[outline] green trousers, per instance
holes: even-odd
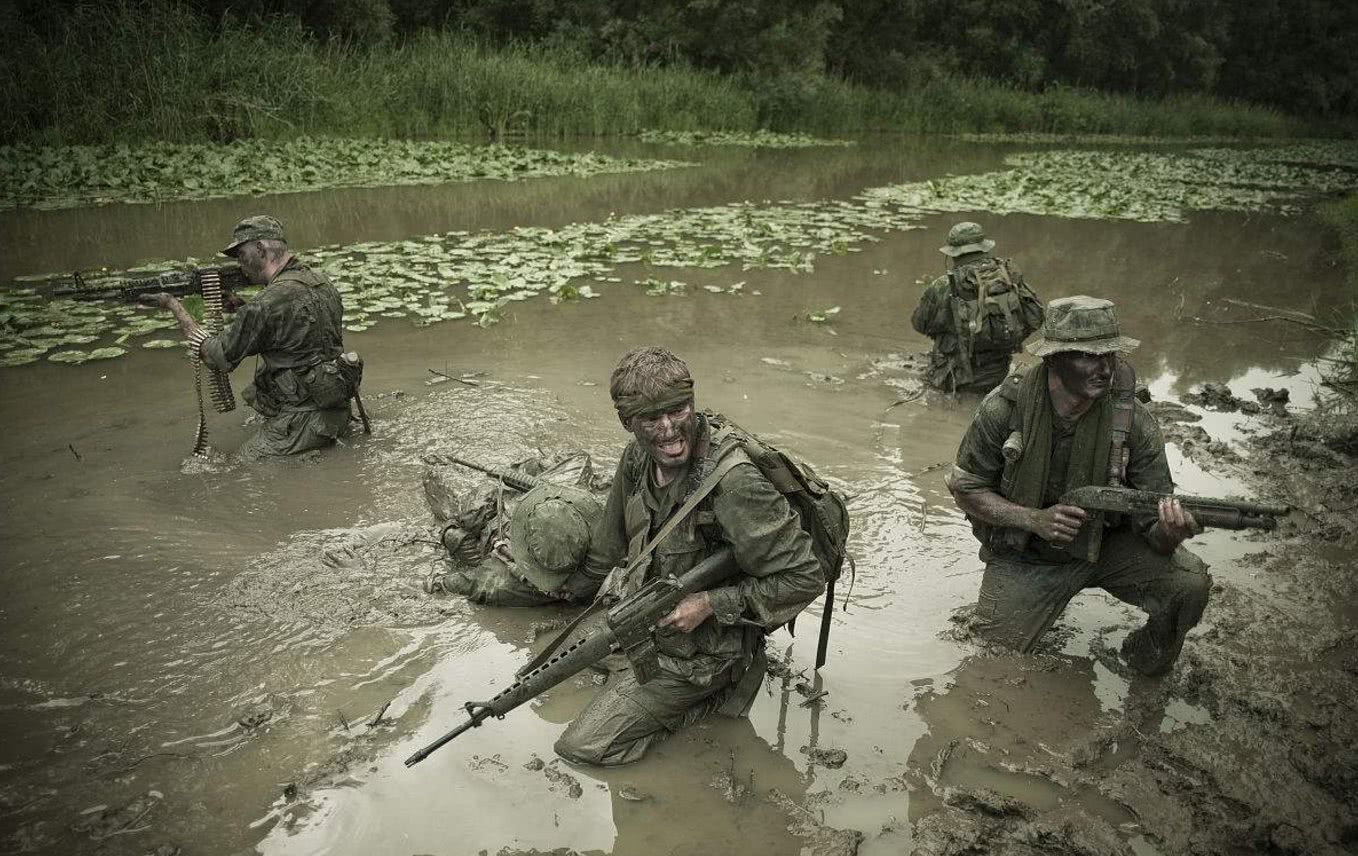
[[[643,757],[649,749],[673,733],[715,712],[732,717],[745,716],[756,697],[765,673],[766,661],[762,640],[749,666],[742,667],[739,659],[717,674],[710,683],[701,685],[664,670],[645,684],[639,684],[630,669],[611,675],[608,682],[561,735],[554,747],[556,754],[569,761],[596,766],[614,766],[633,762]]]
[[[331,445],[339,438],[349,436],[351,432],[349,407],[323,410],[285,411],[273,417],[264,418],[256,433],[243,444],[240,451],[241,456],[257,458],[297,454]]]
[[[1199,622],[1207,602],[1212,579],[1205,571],[1189,569],[1152,549],[1140,535],[1123,527],[1106,531],[1098,562],[1076,560],[1061,564],[1047,564],[996,557],[986,567],[975,611],[975,631],[981,638],[1026,653],[1031,651],[1076,594],[1087,588],[1100,588],[1149,614],[1147,625],[1132,634],[1124,648],[1131,666],[1147,674],[1157,674],[1169,669],[1180,652],[1186,632]]]

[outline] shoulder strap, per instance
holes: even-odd
[[[680,508],[672,514],[655,536],[650,539],[622,571],[623,580],[629,578],[650,554],[697,506],[716,486],[725,475],[737,465],[747,460],[745,456],[730,454],[732,450],[739,448],[740,443],[734,443],[723,449],[717,447],[718,455],[716,464],[711,471],[692,492]],[[515,673],[520,677],[546,662],[588,616],[595,614],[607,606],[603,599],[596,599],[592,604],[555,637],[551,643]]]
[[[735,444],[722,452],[714,468],[691,493],[681,507],[673,513],[661,528],[643,547],[624,570],[624,577],[629,576],[672,531],[691,514],[698,505],[716,486],[719,481],[735,466],[742,463],[742,457],[728,453],[739,445]]]
[[[1130,437],[1134,415],[1136,390],[1136,374],[1134,366],[1119,357],[1113,380],[1114,410],[1112,417],[1111,446],[1109,461],[1108,484],[1113,485],[1121,485],[1125,478],[1125,473],[1130,451],[1127,447],[1127,442]]]

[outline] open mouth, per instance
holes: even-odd
[[[674,458],[682,456],[686,448],[686,440],[681,436],[662,442],[657,442],[656,447],[662,454],[668,457]]]

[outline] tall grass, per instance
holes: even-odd
[[[229,19],[215,25],[165,0],[79,6],[65,15],[57,32],[41,35],[0,20],[0,30],[14,33],[0,56],[0,142],[81,143],[224,140],[245,137],[275,138],[292,134],[415,136],[467,136],[518,130],[537,136],[614,136],[649,128],[676,130],[751,130],[762,127],[833,134],[860,131],[1112,133],[1173,136],[1206,135],[1287,136],[1310,132],[1305,123],[1271,110],[1190,96],[1158,103],[1065,88],[1031,95],[1000,83],[940,77],[903,91],[881,91],[818,76],[731,77],[683,68],[599,64],[570,49],[530,46],[490,49],[459,33],[425,33],[404,43],[363,48],[319,42],[288,18],[255,26]]]

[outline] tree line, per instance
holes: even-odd
[[[1358,115],[1358,3],[1346,0],[883,0],[178,0],[213,22],[268,21],[281,15],[297,19],[316,38],[365,45],[404,40],[429,29],[464,31],[490,44],[546,43],[578,51],[592,60],[641,65],[678,65],[765,78],[792,86],[799,79],[830,75],[864,86],[899,90],[947,75],[998,80],[1031,92],[1067,86],[1144,97],[1198,94],[1268,105],[1299,115],[1338,117]],[[0,2],[0,26],[19,25],[39,37],[59,31],[63,14],[86,0],[11,0],[9,23]]]

